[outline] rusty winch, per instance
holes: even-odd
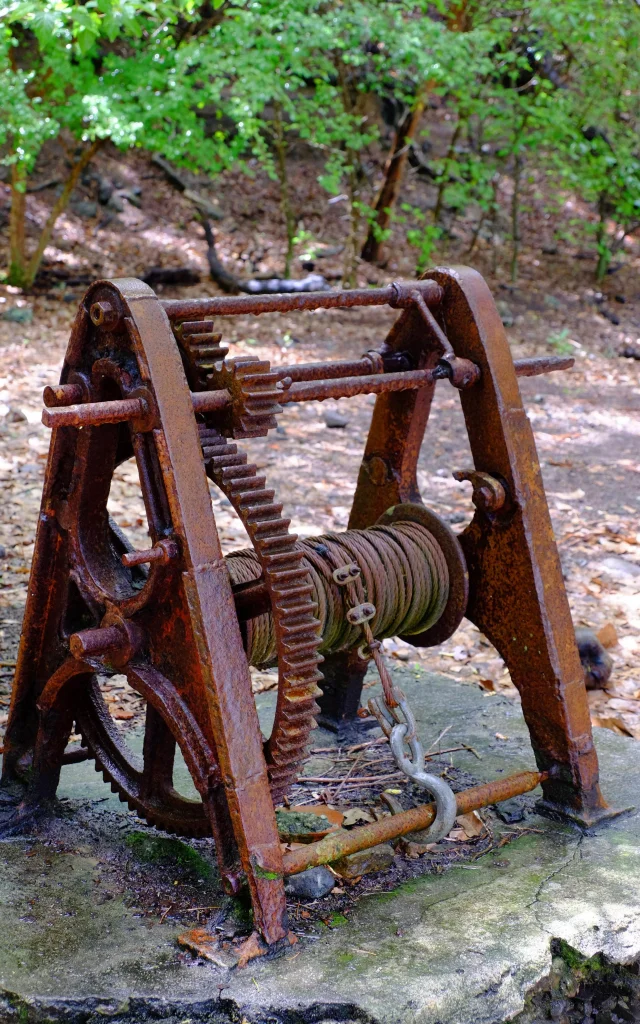
[[[422,280],[357,291],[164,301],[137,279],[97,283],[89,289],[77,313],[59,386],[46,388],[43,421],[53,430],[5,747],[3,787],[15,800],[5,825],[20,822],[55,794],[62,765],[78,757],[67,745],[74,729],[116,792],[149,823],[187,837],[213,835],[224,885],[233,893],[247,879],[257,928],[268,945],[288,938],[283,877],[420,828],[448,829],[455,815],[531,790],[541,782],[547,811],[590,825],[609,813],[601,795],[582,671],[531,431],[516,378],[568,367],[569,359],[514,360],[487,285],[476,272],[461,268],[429,272]],[[538,768],[453,795],[444,782],[422,781],[435,802],[283,852],[273,810],[296,780],[317,715],[336,727],[356,714],[368,661],[373,657],[380,672],[385,698],[369,703],[390,739],[399,764],[417,781],[425,766],[405,700],[386,672],[380,639],[398,635],[418,646],[438,645],[452,635],[466,614],[501,654],[520,693]],[[347,531],[298,541],[266,481],[236,442],[266,435],[287,403],[358,395],[377,395]],[[355,360],[274,367],[258,359],[228,360],[212,319],[241,314],[386,304],[402,311],[382,347]],[[437,380],[459,390],[475,467],[457,475],[472,483],[475,517],[459,537],[422,503],[415,478],[417,461]],[[133,550],[107,514],[107,501],[115,468],[135,455],[152,543],[148,550]],[[122,672],[147,705],[142,757],[132,754],[115,725],[96,678],[103,673]],[[222,556],[207,476],[232,504],[246,528],[252,548]],[[278,664],[276,716],[268,739],[261,736],[248,667]],[[180,748],[201,800],[188,800],[173,788],[175,748]]]

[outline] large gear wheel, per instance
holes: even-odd
[[[288,533],[290,521],[281,517],[282,506],[273,502],[275,491],[265,488],[265,478],[258,475],[257,467],[248,463],[247,456],[215,430],[200,426],[200,435],[207,473],[229,500],[243,523],[258,557],[269,594],[276,638],[279,674],[277,707],[271,735],[264,745],[273,796],[277,802],[282,798],[302,762],[309,734],[316,724],[314,716],[319,710],[315,700],[321,693],[317,685],[322,676],[318,669],[321,658],[318,652],[320,637],[308,572],[303,563],[303,553],[296,545],[297,537]]]
[[[274,491],[265,488],[265,479],[238,449],[222,435],[201,425],[200,434],[207,473],[232,504],[245,526],[259,560],[270,597],[278,657],[279,678],[277,704],[271,735],[265,741],[265,755],[274,802],[280,802],[303,762],[306,744],[318,710],[315,698],[319,695],[319,623],[315,617],[311,583],[302,562],[303,555],[296,545],[297,537],[289,533],[289,520],[282,518],[282,506],[274,503]],[[210,824],[202,803],[177,793],[172,783],[176,746],[197,751],[200,765],[189,766],[193,774],[217,770],[211,750],[169,682],[160,676],[147,681],[138,670],[127,672],[130,684],[147,702],[143,751],[139,755],[130,748],[114,721],[94,676],[87,682],[75,725],[101,774],[121,800],[153,826],[181,835],[199,837],[210,834]],[[113,545],[123,553],[129,546],[115,524],[110,524]],[[193,733],[188,747],[181,742],[186,728]]]

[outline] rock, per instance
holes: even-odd
[[[509,305],[505,301],[500,300],[496,303],[503,325],[510,328],[514,323],[514,315]]]
[[[613,666],[613,660],[596,634],[590,629],[582,627],[575,630],[580,659],[584,671],[586,688],[590,690],[605,688],[612,672]]]
[[[6,549],[4,545],[0,544],[0,559],[4,559],[6,557],[7,553]]]
[[[324,418],[325,425],[329,428],[344,428],[348,425],[349,419],[338,412],[329,410],[325,413]]]
[[[11,322],[20,323],[30,323],[33,319],[33,310],[29,307],[26,306],[22,307],[15,306],[4,310],[0,314],[0,319]]]
[[[118,213],[122,213],[124,210],[124,204],[121,198],[114,191],[109,198],[107,204],[108,208]]]
[[[11,408],[6,418],[7,418],[8,422],[16,423],[19,422],[27,422],[27,416],[18,408]]]
[[[620,556],[612,555],[602,560],[603,561],[599,564],[611,574],[621,576],[631,577],[631,578],[640,576],[640,565],[637,564]]]
[[[518,796],[495,805],[495,811],[498,817],[505,823],[510,824],[520,822],[525,819],[527,809],[524,801]]]
[[[323,866],[318,866],[288,877],[285,882],[285,892],[289,895],[304,899],[319,899],[331,892],[335,885],[335,877],[329,869]]]
[[[98,207],[97,203],[91,200],[81,200],[72,202],[71,207],[72,211],[78,216],[88,219],[95,217],[98,211]]]
[[[133,189],[121,192],[121,196],[137,208],[141,208],[142,203],[140,196],[142,191],[138,188],[133,188]]]
[[[383,871],[389,868],[393,862],[395,856],[393,847],[388,844],[381,844],[374,847],[348,855],[336,861],[333,865],[334,870],[342,877],[348,879],[355,879],[367,874]]]
[[[105,205],[108,203],[114,191],[114,184],[108,179],[99,175],[98,180],[98,200],[100,204]]]

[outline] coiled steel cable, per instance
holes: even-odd
[[[400,635],[415,635],[433,626],[443,613],[449,596],[449,572],[443,552],[435,539],[422,524],[409,520],[396,522],[391,526],[375,526],[366,530],[353,530],[299,540],[313,587],[322,640],[319,648],[321,653],[351,650],[362,642],[361,628],[348,622],[346,614],[350,606],[344,589],[336,584],[332,575],[336,566],[355,562],[361,568],[361,578],[366,598],[377,610],[369,625],[376,639]],[[265,667],[274,662],[277,653],[272,615],[265,613],[246,622],[246,643],[249,663],[257,667]],[[249,549],[230,553],[226,558],[232,582],[238,584],[258,579],[262,573],[256,552]]]

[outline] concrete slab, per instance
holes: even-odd
[[[181,929],[158,913],[144,918],[136,907],[136,894],[112,883],[112,871],[133,854],[124,841],[133,821],[88,764],[63,769],[61,817],[29,835],[0,842],[0,1021],[136,1022],[150,1019],[181,1022],[242,1020],[257,1022],[365,1021],[380,1024],[474,1024],[508,1021],[521,1012],[528,994],[551,972],[552,939],[562,939],[585,957],[601,952],[614,963],[627,964],[640,960],[640,815],[633,813],[590,835],[530,814],[527,833],[477,860],[439,875],[418,877],[392,891],[381,874],[377,891],[360,899],[347,918],[273,960],[256,961],[240,972],[195,961],[176,947],[176,936]],[[456,764],[480,781],[534,765],[518,705],[451,680],[404,668],[398,681],[408,693],[425,743],[451,724],[448,736],[481,752],[481,762],[464,750],[454,755]],[[639,799],[640,744],[605,730],[596,730],[603,785],[609,803],[624,807]],[[194,843],[195,872],[207,877],[193,885],[200,898],[212,904],[220,897],[207,843]],[[272,694],[260,695],[261,711],[268,716]]]

